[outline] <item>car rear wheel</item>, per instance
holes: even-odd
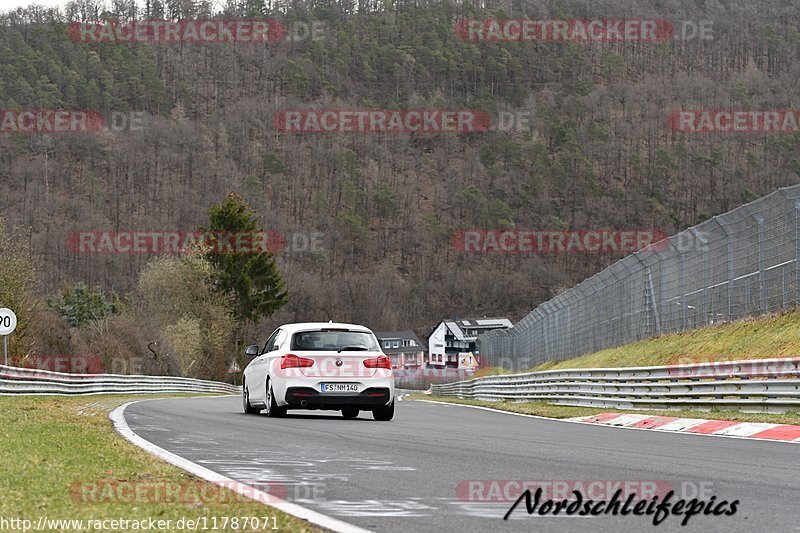
[[[359,413],[359,410],[355,408],[344,408],[341,410],[343,418],[348,419],[353,419],[357,417]]]
[[[266,385],[267,392],[266,405],[267,405],[266,412],[267,416],[273,418],[282,417],[286,415],[287,409],[286,407],[279,407],[276,402],[271,383],[268,379]]]
[[[246,414],[258,414],[261,410],[251,406],[249,400],[249,392],[246,386],[243,385],[242,397],[243,403],[243,412]]]
[[[375,408],[373,411],[373,418],[377,421],[389,421],[393,419],[395,405],[394,401],[388,406]]]

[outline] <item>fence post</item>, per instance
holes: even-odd
[[[654,287],[651,269],[651,267],[647,265],[647,282],[649,286],[649,292],[651,300],[651,305],[654,321],[654,334],[659,335],[661,331],[659,312]]]
[[[733,236],[729,230],[728,232],[728,226],[723,218],[719,217],[715,217],[725,235],[725,244],[726,250],[725,252],[728,271],[728,320],[733,320],[733,285],[734,281],[733,268]]]
[[[634,333],[635,292],[635,285],[632,273],[623,259],[621,262],[625,269],[625,274],[623,280],[623,285],[627,290],[627,297],[629,308],[626,331],[627,330],[626,336],[623,340],[623,343],[629,343],[635,338]]]
[[[688,321],[688,313],[686,288],[685,273],[685,260],[683,250],[678,250],[679,266],[679,270],[680,288],[682,293],[681,298],[681,331],[686,330]]]
[[[633,342],[641,338],[636,330],[635,319],[637,312],[637,293],[636,288],[637,286],[636,273],[632,272],[628,269],[626,264],[626,269],[628,273],[627,277],[629,281],[630,303],[631,307],[630,312],[630,326],[628,342]]]
[[[571,348],[574,341],[572,340],[575,338],[573,334],[573,318],[572,307],[568,301],[565,305],[564,312],[566,316],[564,332],[565,333],[564,340],[565,338],[564,347],[564,353],[570,353],[574,354]]]
[[[764,243],[764,219],[759,215],[754,215],[753,217],[757,223],[759,274],[760,303],[759,305],[761,314],[765,314],[768,310],[768,288],[766,284],[765,256]]]
[[[609,286],[609,294],[605,301],[606,307],[606,313],[607,321],[609,325],[606,337],[607,341],[606,346],[612,346],[617,345],[618,339],[622,337],[618,332],[621,319],[619,315],[624,311],[624,307],[620,293],[621,292],[618,279],[613,269],[609,269],[608,272],[612,280]],[[611,307],[612,299],[621,304],[615,309]]]
[[[795,262],[795,306],[800,306],[800,200],[795,202],[795,251],[796,255]]]
[[[645,335],[643,335],[641,326],[637,335],[637,340],[643,339],[647,335],[659,334],[660,328],[658,310],[651,269],[650,265],[643,259],[639,253],[636,253],[632,256],[637,260],[640,267],[639,271],[643,273],[643,280],[644,302],[642,306],[641,311],[643,318],[641,322],[645,324]]]
[[[658,256],[659,268],[659,298],[660,314],[663,318],[665,322],[664,330],[668,333],[671,329],[672,323],[672,309],[667,298],[667,272],[671,270],[666,268],[668,253],[670,250],[671,244],[668,239],[663,256],[660,252]],[[670,263],[674,265],[671,260]]]
[[[752,276],[748,276],[745,281],[745,316],[749,316],[750,314],[751,296],[751,292]]]
[[[693,242],[697,243],[699,242],[702,247],[703,279],[703,287],[702,291],[700,315],[703,324],[708,324],[707,316],[708,308],[707,299],[707,295],[709,283],[709,272],[710,268],[709,257],[708,242],[699,230],[694,227],[690,229],[695,238]]]
[[[787,297],[787,280],[786,267],[785,265],[781,267],[782,279],[782,285],[781,289],[782,299],[782,308],[785,312],[788,306]]]
[[[562,357],[563,353],[564,324],[563,319],[563,304],[560,299],[556,301],[557,308],[555,311],[555,333],[556,345],[555,350],[559,357]]]
[[[603,299],[604,305],[604,316],[606,323],[606,327],[604,333],[604,342],[610,345],[612,341],[609,341],[609,335],[613,335],[613,327],[610,304],[611,297],[609,293],[613,292],[609,287],[614,285],[609,285],[604,282],[607,294],[604,296],[607,296]]]
[[[548,302],[541,303],[542,313],[542,332],[544,351],[544,357],[550,357],[551,353],[550,349],[549,336],[548,332],[549,330],[549,323],[547,309]]]

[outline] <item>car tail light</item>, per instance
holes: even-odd
[[[309,367],[313,366],[315,360],[308,358],[300,357],[296,355],[292,354],[287,354],[281,357],[281,369],[303,367],[301,368]]]
[[[391,361],[386,355],[382,355],[375,358],[367,359],[363,361],[364,366],[368,368],[380,368],[391,369]]]

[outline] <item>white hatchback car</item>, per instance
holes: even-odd
[[[269,417],[283,417],[288,409],[311,409],[340,410],[344,418],[356,418],[360,411],[372,411],[375,420],[386,421],[393,419],[395,405],[394,380],[390,359],[383,353],[373,332],[364,326],[330,322],[326,323],[303,323],[283,325],[270,335],[263,349],[256,345],[249,346],[244,353],[249,356],[258,356],[245,367],[242,393],[244,413],[255,414],[264,409]]]

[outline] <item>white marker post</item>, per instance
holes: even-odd
[[[7,340],[7,336],[13,332],[17,325],[17,318],[14,312],[7,308],[0,308],[0,333],[3,337],[4,362],[5,366],[8,366]]]

